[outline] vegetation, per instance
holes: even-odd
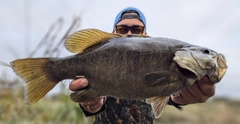
[[[93,123],[94,117],[85,117],[77,103],[72,102],[69,97],[67,93],[61,93],[55,96],[49,97],[45,97],[38,102],[32,105],[26,105],[24,101],[24,86],[20,86],[17,88],[12,89],[8,87],[0,88],[0,123],[3,124],[79,124],[89,124]],[[226,99],[221,98],[216,98],[208,101],[208,102],[201,104],[188,105],[183,107],[183,110],[179,110],[171,106],[168,105],[160,119],[157,120],[153,123],[170,124],[240,124],[240,117],[239,119],[240,112],[240,101],[233,101]]]
[[[92,123],[93,118],[92,117],[88,118],[85,118],[82,112],[77,103],[72,102],[69,97],[65,94],[61,93],[59,95],[51,97],[45,97],[41,100],[35,104],[31,105],[26,105],[24,101],[24,87],[20,87],[16,89],[1,88],[0,91],[0,123],[3,124],[56,124],[66,124],[87,123]]]
[[[239,119],[240,111],[240,101],[235,101],[224,98],[212,98],[205,103],[188,105],[183,107],[183,110],[178,110],[171,106],[167,106],[166,109],[161,117],[157,122],[163,124],[240,124],[240,117]]]

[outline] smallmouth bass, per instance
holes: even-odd
[[[68,37],[65,43],[65,47],[71,52],[76,54],[76,55],[60,58],[28,58],[15,60],[11,62],[11,66],[16,74],[27,82],[26,91],[26,104],[32,104],[36,102],[44,96],[59,82],[65,79],[74,79],[78,76],[83,76],[87,78],[89,82],[89,86],[78,91],[74,92],[70,95],[71,99],[76,102],[86,102],[98,96],[111,96],[126,99],[148,99],[148,101],[152,106],[157,119],[161,114],[168,101],[170,95],[193,84],[198,80],[207,75],[212,82],[216,83],[220,81],[226,72],[227,66],[225,56],[207,48],[194,45],[181,41],[173,39],[157,37],[151,37],[142,35],[124,35],[108,33],[97,29],[85,29],[77,32]]]

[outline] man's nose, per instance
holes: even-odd
[[[131,30],[128,30],[127,34],[132,34]]]

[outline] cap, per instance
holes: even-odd
[[[139,9],[132,7],[128,7],[124,9],[118,13],[115,19],[114,24],[114,29],[116,25],[118,22],[119,22],[123,19],[122,16],[124,12],[132,10],[137,12],[139,16],[128,16],[128,18],[135,18],[139,19],[144,25],[146,29],[146,20],[144,15]]]

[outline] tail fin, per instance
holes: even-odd
[[[59,81],[51,77],[51,73],[49,73],[47,65],[48,65],[50,58],[29,58],[25,59],[19,59],[11,62],[12,68],[17,75],[26,81],[27,84],[25,94],[25,98],[26,104],[31,104],[35,103],[49,92]]]

